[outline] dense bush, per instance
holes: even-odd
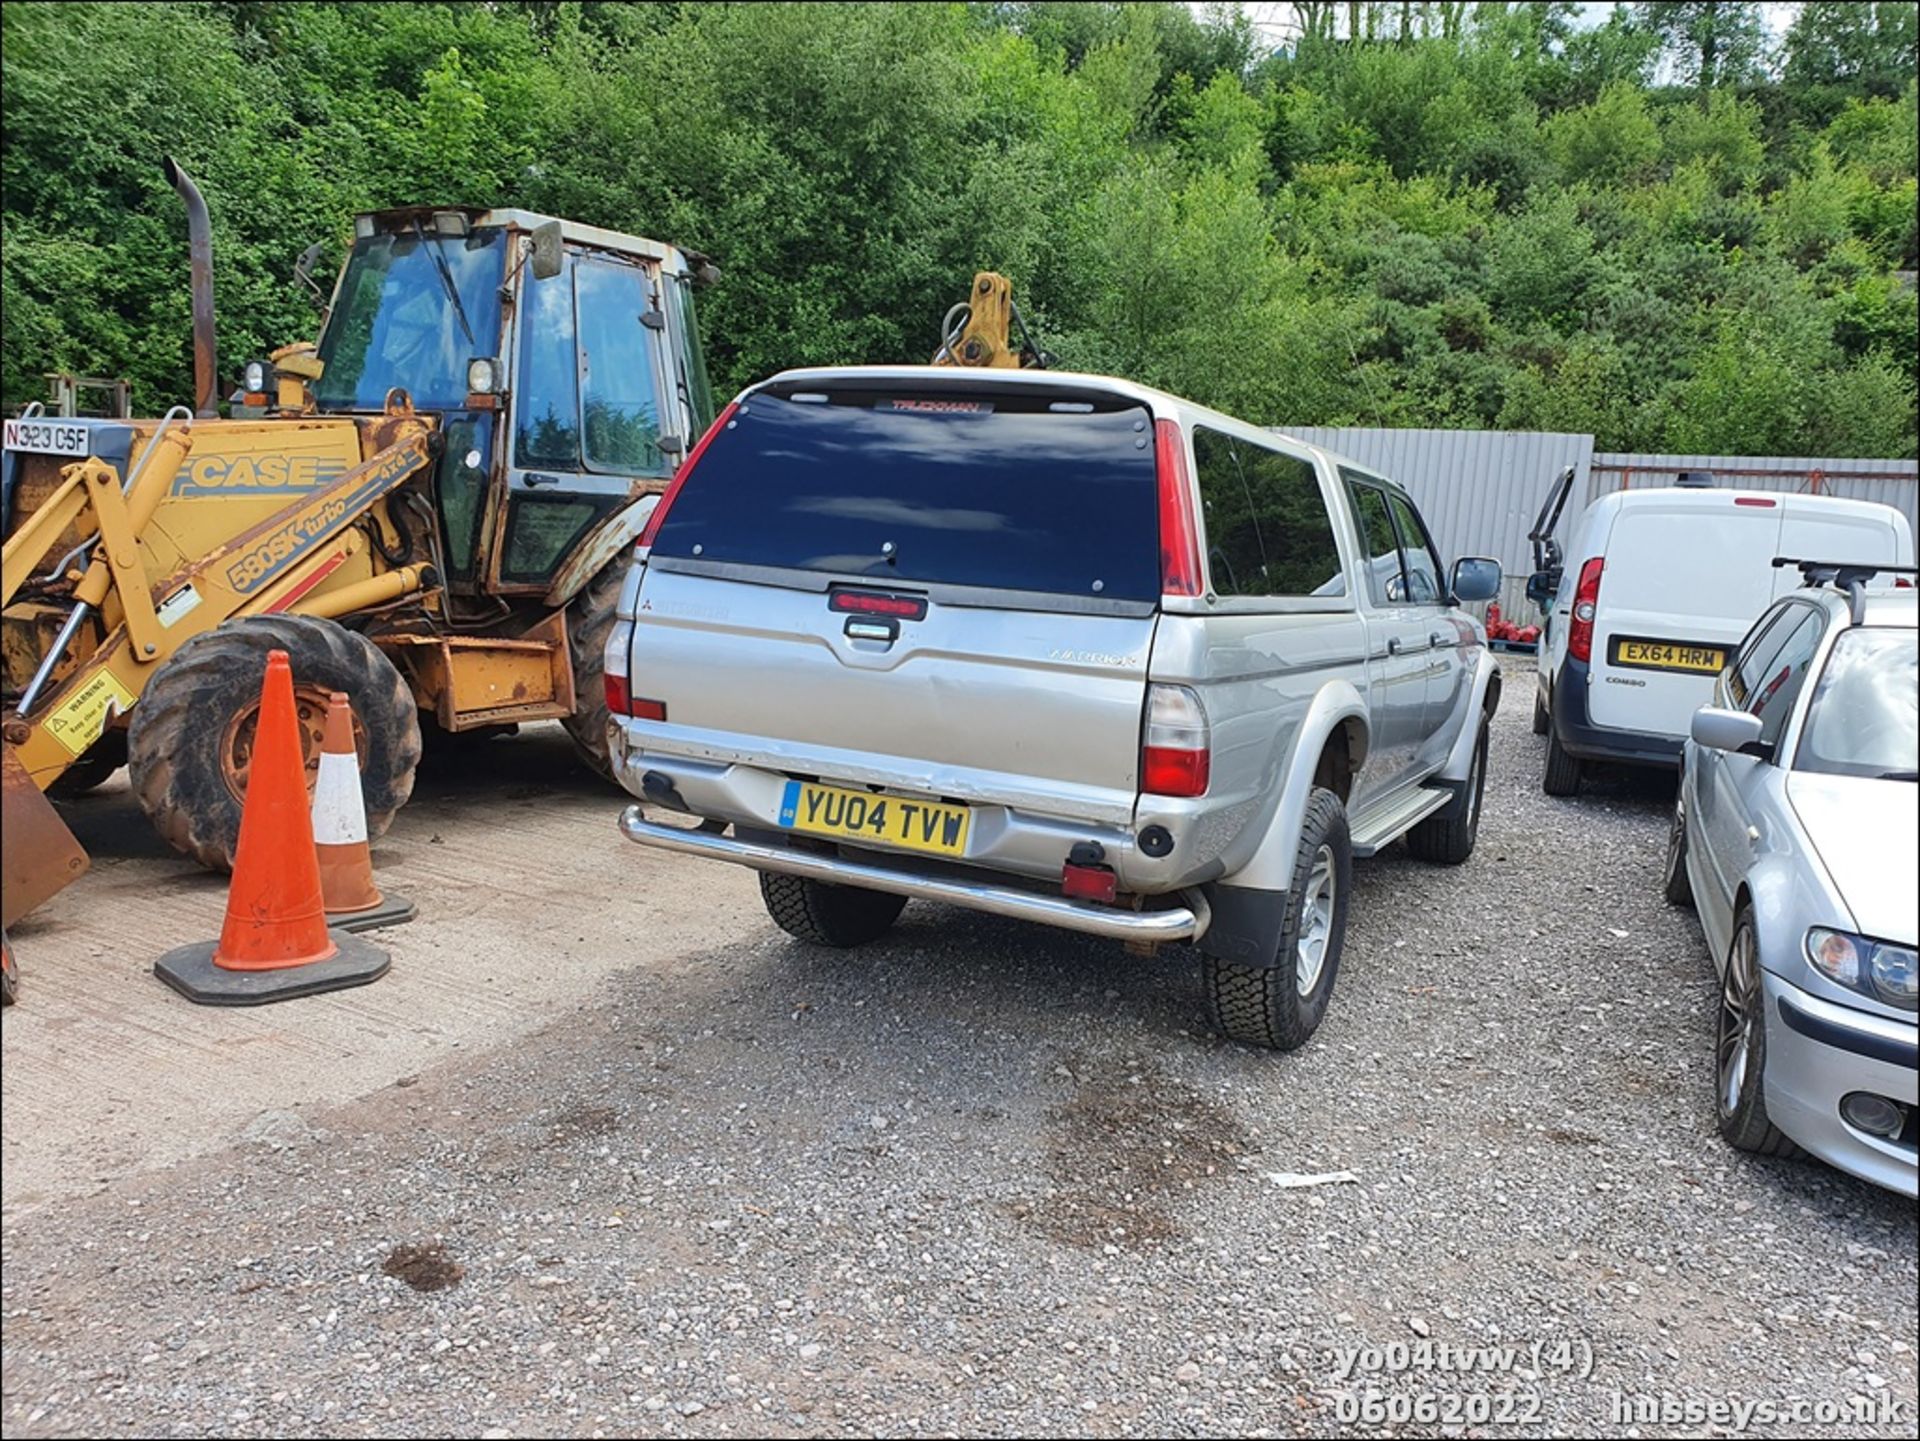
[[[787,364],[925,359],[942,315],[976,268],[1003,269],[1045,342],[1066,364],[1121,372],[1265,422],[1537,427],[1594,432],[1603,447],[1885,455],[1915,454],[1915,99],[1912,6],[1808,4],[1776,57],[1749,5],[1639,5],[1580,30],[1570,5],[1297,5],[1302,35],[1263,34],[1226,6],[1198,18],[1186,4],[430,4],[255,3],[15,4],[4,6],[0,389],[9,408],[40,394],[47,369],[129,376],[145,412],[185,396],[190,374],[184,224],[159,164],[170,153],[199,178],[214,215],[222,352],[228,363],[312,331],[315,311],[290,279],[295,256],[317,238],[337,263],[355,210],[431,200],[515,205],[678,241],[714,255],[725,274],[702,308],[718,382],[735,387]]]

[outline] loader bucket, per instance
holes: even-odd
[[[6,744],[0,763],[4,789],[0,791],[0,926],[9,926],[84,874],[91,864],[86,853],[15,754],[12,744]]]

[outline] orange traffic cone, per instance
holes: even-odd
[[[312,805],[312,822],[327,921],[331,927],[356,932],[404,922],[414,918],[417,907],[404,897],[382,895],[374,881],[358,758],[353,736],[351,704],[346,693],[331,693]]]
[[[278,650],[269,653],[253,754],[225,920],[218,942],[201,942],[171,951],[154,964],[155,974],[193,1002],[216,1005],[250,1005],[369,983],[388,970],[388,954],[356,938],[327,930],[319,870],[309,815],[288,655]]]

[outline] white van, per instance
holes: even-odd
[[[1913,565],[1914,541],[1907,517],[1888,505],[1824,496],[1717,489],[1707,478],[1684,477],[1682,486],[1615,492],[1592,503],[1573,529],[1573,542],[1563,556],[1551,534],[1574,475],[1570,467],[1558,479],[1532,535],[1537,566],[1527,594],[1550,608],[1539,646],[1534,729],[1549,738],[1542,786],[1550,796],[1576,795],[1588,760],[1676,768],[1694,710],[1710,702],[1715,680],[1737,643],[1772,600],[1801,583],[1798,569],[1773,565],[1775,557]]]

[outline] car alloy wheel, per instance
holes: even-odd
[[[1330,846],[1322,845],[1316,852],[1303,898],[1298,940],[1296,944],[1296,987],[1302,997],[1314,992],[1326,962],[1337,898],[1337,879],[1333,852]]]
[[[1723,979],[1716,1048],[1717,1098],[1722,1117],[1732,1117],[1739,1108],[1747,1085],[1749,1064],[1757,1052],[1756,1031],[1765,1021],[1759,994],[1754,939],[1750,928],[1743,926],[1737,929]]]

